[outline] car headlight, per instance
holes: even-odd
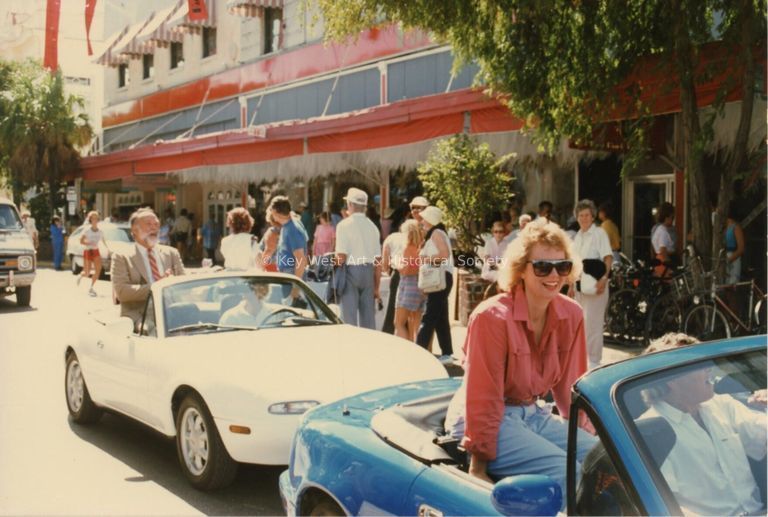
[[[20,271],[26,271],[34,269],[34,260],[32,256],[24,255],[18,257],[17,266]]]
[[[273,414],[288,415],[299,415],[320,404],[320,402],[308,400],[306,401],[290,401],[282,402],[270,405],[268,409],[269,413]]]

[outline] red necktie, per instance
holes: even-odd
[[[147,249],[147,253],[151,271],[152,278],[153,282],[158,281],[161,277],[157,262],[152,249]]]

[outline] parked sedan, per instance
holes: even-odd
[[[569,514],[594,515],[642,515],[720,514],[734,500],[748,514],[766,514],[766,423],[765,402],[756,405],[752,393],[766,388],[766,335],[704,344],[637,357],[592,371],[575,384],[570,418],[567,495],[549,477],[538,475],[513,476],[490,483],[468,475],[466,454],[442,427],[448,405],[461,379],[448,379],[384,388],[319,407],[306,413],[295,437],[289,467],[280,477],[281,496],[288,515],[410,515],[431,516],[454,515],[554,515],[565,505]],[[729,443],[711,437],[696,423],[687,428],[680,427],[680,411],[664,413],[660,401],[670,400],[673,383],[682,393],[707,393],[705,419],[716,417],[713,408],[730,407],[721,420],[709,423],[708,429],[738,427],[738,433],[723,433]],[[585,458],[577,476],[576,433],[580,412],[595,426],[599,440]],[[693,449],[698,462],[713,464],[712,470],[701,470],[684,455]],[[715,454],[728,472],[719,472]]]
[[[387,385],[447,377],[446,370],[432,354],[412,343],[387,334],[343,324],[332,307],[326,306],[308,286],[290,274],[208,273],[167,278],[152,284],[142,320],[136,326],[130,318],[120,318],[113,309],[95,314],[91,324],[80,329],[65,346],[65,388],[67,405],[73,422],[80,424],[96,422],[104,409],[122,413],[176,440],[178,456],[183,471],[195,488],[210,489],[225,486],[235,478],[238,463],[287,465],[291,440],[303,412],[317,405]]]
[[[102,270],[106,275],[110,274],[111,259],[111,255],[116,252],[128,252],[133,245],[134,240],[128,223],[111,223],[100,221],[98,224],[99,229],[103,232],[103,238],[99,245],[99,250],[102,261]],[[83,257],[85,246],[79,242],[83,232],[90,224],[85,224],[74,230],[67,240],[67,246],[66,253],[70,261],[70,266],[73,274],[77,274],[81,272],[84,264]]]

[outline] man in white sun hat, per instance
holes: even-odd
[[[381,251],[379,230],[365,214],[369,197],[365,191],[353,187],[348,190],[345,199],[349,216],[338,223],[336,230],[336,256],[338,263],[345,266],[338,269],[336,274],[344,275],[343,287],[340,287],[342,316],[345,323],[371,329],[375,328],[375,299],[379,297],[378,288],[379,274],[377,270]]]

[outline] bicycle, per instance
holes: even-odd
[[[768,305],[768,298],[753,280],[734,284],[713,284],[708,292],[696,297],[695,304],[687,312],[684,319],[684,332],[702,341],[729,338],[735,335],[757,334],[766,332],[766,309]],[[744,313],[744,307],[734,307],[739,301],[737,297],[740,288],[748,291],[748,302]],[[725,293],[727,300],[720,296],[720,292]]]

